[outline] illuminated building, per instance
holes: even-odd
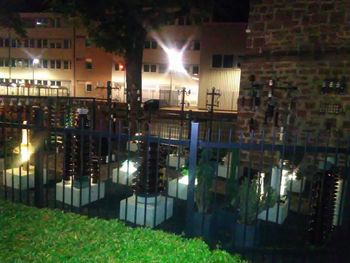
[[[112,80],[114,88],[112,92],[113,99],[125,101],[125,85],[126,81],[125,66],[123,58],[113,55],[95,47],[84,29],[75,26],[61,17],[48,13],[22,13],[22,17],[27,31],[27,38],[22,38],[7,29],[0,29],[0,71],[1,93],[8,92],[12,94],[23,93],[23,89],[17,87],[26,87],[30,89],[33,86],[66,87],[70,96],[106,98],[106,81]],[[218,24],[207,22],[200,26],[191,24],[189,20],[184,18],[162,27],[158,31],[150,32],[145,42],[142,68],[143,80],[143,101],[150,99],[160,99],[170,106],[177,106],[179,97],[178,89],[185,87],[191,90],[191,95],[187,98],[190,105],[205,108],[206,91],[214,85],[222,91],[221,108],[225,110],[236,110],[236,98],[238,94],[240,73],[239,66],[239,59],[244,53],[246,23],[232,23]],[[182,62],[184,71],[170,70],[169,65],[169,58],[165,49],[182,50]],[[14,87],[7,90],[3,87]]]

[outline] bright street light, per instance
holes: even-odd
[[[186,71],[183,65],[182,57],[183,53],[181,49],[181,51],[179,51],[175,49],[164,48],[165,51],[167,55],[168,59],[169,66],[168,70],[170,74],[170,83],[169,102],[169,106],[171,106],[171,97],[173,83],[172,82],[172,74],[173,72],[186,73]]]
[[[175,49],[165,49],[166,54],[167,54],[169,65],[169,71],[179,72],[181,73],[185,73],[186,71],[183,65],[182,57],[183,53],[182,51],[179,51]]]
[[[35,65],[38,65],[40,61],[38,58],[34,58],[32,62],[33,73],[33,77],[32,82],[33,82],[32,84],[34,87],[35,79],[35,74],[34,76],[35,72]],[[29,94],[29,89],[28,92]]]

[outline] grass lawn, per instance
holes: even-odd
[[[220,250],[211,251],[205,243],[198,239],[186,239],[179,236],[145,228],[131,228],[116,220],[91,219],[77,214],[65,213],[59,210],[39,209],[0,200],[0,262],[101,262],[157,262],[161,263],[170,262],[177,262],[181,263],[188,262],[211,262],[215,263],[224,262],[243,262],[239,256],[233,256]]]

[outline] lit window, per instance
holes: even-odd
[[[85,68],[88,69],[92,69],[93,65],[92,67],[92,59],[86,59],[85,62]]]
[[[115,63],[115,70],[118,71],[124,71],[125,69],[124,65],[120,63]]]

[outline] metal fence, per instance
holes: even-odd
[[[93,123],[93,112],[80,104],[74,110],[64,112],[59,116],[53,115],[43,105],[29,106],[25,114],[3,115],[0,124],[0,136],[1,195],[6,199],[40,207],[56,208],[109,219],[120,219],[133,226],[147,226],[189,236],[202,236],[211,246],[241,253],[253,262],[339,262],[345,247],[349,224],[349,193],[348,189],[349,141],[340,141],[332,146],[324,136],[304,133],[285,134],[281,140],[265,138],[264,134],[250,134],[249,140],[235,129],[225,130],[218,129],[215,134],[207,132],[201,137],[200,124],[192,122],[190,130],[180,129],[175,138],[163,123],[144,124],[137,135],[129,134],[122,119],[109,118],[106,127],[97,128]]]

